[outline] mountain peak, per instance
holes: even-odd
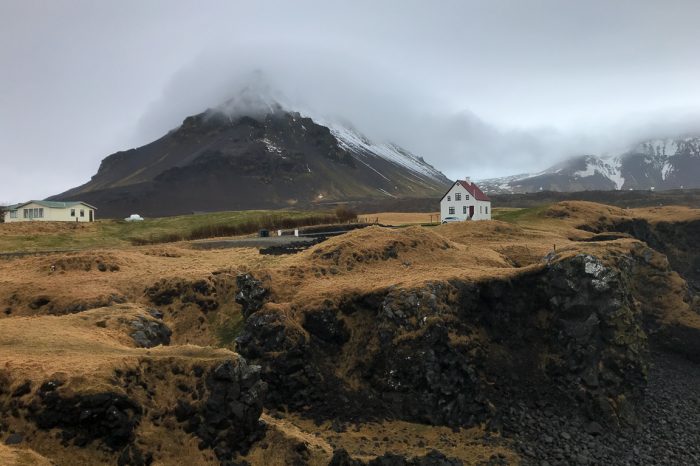
[[[288,106],[281,103],[286,100],[282,94],[269,84],[264,74],[260,70],[252,73],[245,86],[239,90],[231,97],[223,103],[211,110],[223,114],[230,118],[245,116],[256,118],[260,118],[270,114],[285,112]]]
[[[622,154],[602,157],[593,155],[578,156],[557,164],[539,173],[484,180],[480,182],[485,191],[492,193],[513,193],[534,192],[542,190],[561,191],[640,189],[665,189],[696,188],[700,187],[700,137],[688,136],[649,139],[638,143]]]
[[[200,211],[285,208],[290,206],[307,207],[323,202],[373,201],[397,198],[439,197],[450,183],[444,175],[420,158],[394,144],[375,143],[358,131],[339,124],[323,123],[290,110],[264,85],[250,85],[221,105],[185,119],[180,127],[157,140],[140,148],[113,154],[103,160],[98,172],[87,184],[53,197],[59,199],[78,197],[99,206],[102,215],[121,217],[135,211],[151,217]]]

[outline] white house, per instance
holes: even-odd
[[[84,202],[62,202],[33,200],[24,203],[12,205],[7,207],[4,215],[4,221],[8,223],[26,221],[55,221],[78,222],[93,222],[95,219],[95,212],[96,208]]]
[[[465,180],[457,180],[442,198],[440,204],[441,221],[444,221],[446,217],[455,217],[460,220],[491,220],[491,202],[487,195],[483,193],[477,185],[473,183],[468,178]]]

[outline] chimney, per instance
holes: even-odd
[[[467,176],[466,175],[465,180],[467,184],[471,184],[471,181],[469,176]]]

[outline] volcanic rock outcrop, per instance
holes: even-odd
[[[388,417],[438,425],[467,426],[496,419],[512,397],[551,396],[564,403],[573,400],[589,415],[613,424],[634,422],[634,401],[639,399],[646,372],[647,339],[642,329],[642,315],[634,300],[628,279],[616,268],[591,255],[579,255],[552,259],[551,263],[505,280],[487,280],[476,283],[457,281],[429,283],[417,290],[389,289],[383,293],[357,297],[320,309],[302,309],[301,326],[278,308],[269,305],[249,316],[237,346],[242,355],[263,366],[263,377],[270,385],[269,404],[309,410],[314,417],[360,419]]]

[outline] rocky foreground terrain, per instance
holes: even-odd
[[[694,241],[700,236],[700,211],[683,207],[624,209],[586,202],[563,202],[546,207],[509,212],[499,221],[394,229],[371,227],[346,233],[293,255],[262,255],[250,248],[201,251],[182,244],[18,257],[0,261],[0,464],[148,464],[307,465],[611,464],[697,464],[700,460],[700,251]]]

